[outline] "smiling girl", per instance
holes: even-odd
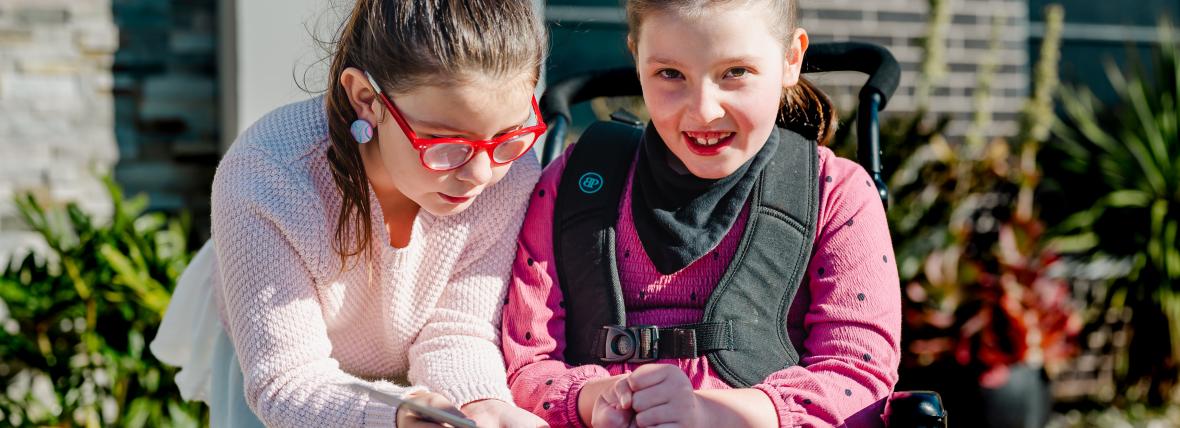
[[[740,426],[874,426],[897,379],[900,325],[900,292],[884,210],[866,172],[853,162],[834,156],[826,146],[836,117],[826,97],[799,76],[809,37],[796,23],[795,0],[629,0],[630,44],[651,121],[632,150],[615,149],[627,141],[594,141],[585,137],[545,170],[532,198],[521,236],[503,324],[503,347],[516,402],[555,425],[695,427]],[[612,185],[618,186],[616,199],[599,201]]]

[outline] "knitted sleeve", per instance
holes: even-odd
[[[540,416],[553,426],[585,426],[579,418],[577,404],[581,387],[590,380],[610,376],[604,367],[594,364],[572,367],[563,361],[565,342],[565,315],[562,292],[557,280],[552,243],[552,222],[557,186],[565,166],[565,155],[547,167],[531,196],[528,210],[518,242],[504,313],[502,346],[508,370],[508,381],[517,405]]]
[[[515,162],[507,176],[476,200],[485,203],[471,208],[465,213],[470,229],[453,229],[447,232],[457,235],[443,238],[440,242],[467,242],[438,301],[410,349],[410,380],[440,393],[457,406],[481,399],[497,399],[510,403],[514,402],[506,382],[504,362],[500,349],[500,321],[503,299],[513,260],[515,241],[525,214],[528,195],[540,174],[540,167],[535,157],[527,156]],[[468,236],[457,236],[463,232]]]
[[[884,401],[892,391],[898,379],[901,313],[899,280],[884,210],[876,190],[865,171],[859,165],[826,152],[820,155],[827,158],[821,171],[821,201],[814,254],[805,281],[812,298],[803,322],[806,333],[799,365],[773,373],[761,384],[755,386],[770,397],[778,411],[781,426],[880,426]]]
[[[313,266],[317,266],[315,249],[300,248],[297,242],[308,242],[317,231],[307,216],[324,215],[308,202],[307,183],[271,161],[260,150],[243,149],[231,152],[220,164],[213,185],[212,216],[216,251],[222,279],[221,292],[228,332],[240,362],[247,404],[266,426],[285,427],[357,426],[394,426],[396,408],[370,396],[369,391],[376,389],[396,395],[408,394],[412,390],[386,382],[367,382],[345,373],[331,356],[332,349],[313,280]]]

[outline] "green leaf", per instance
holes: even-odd
[[[1110,193],[1104,199],[1107,206],[1115,208],[1145,208],[1150,205],[1152,198],[1150,194],[1137,190],[1119,190]]]
[[[179,428],[197,428],[200,422],[174,401],[168,401],[169,416],[172,418],[173,426]]]
[[[1047,248],[1054,252],[1062,254],[1075,254],[1084,253],[1093,250],[1099,243],[1098,235],[1092,232],[1086,232],[1081,234],[1057,237],[1049,239],[1047,244]]]
[[[131,288],[148,309],[156,313],[163,313],[167,306],[168,299],[166,290],[157,282],[148,276],[148,272],[137,268],[130,258],[121,253],[112,246],[104,244],[99,251],[102,256],[117,273],[116,278],[118,282]]]
[[[127,410],[124,422],[124,426],[130,428],[142,428],[146,426],[151,414],[152,403],[146,398],[138,398],[133,399]]]
[[[1138,120],[1141,127],[1138,132],[1146,137],[1147,149],[1145,153],[1151,164],[1156,166],[1161,165],[1169,158],[1162,130],[1148,101],[1147,89],[1142,78],[1133,78],[1129,84],[1128,93],[1133,109],[1134,115]],[[1159,188],[1165,188],[1161,180]]]
[[[1180,281],[1180,240],[1178,240],[1178,231],[1180,224],[1177,220],[1170,220],[1165,228],[1164,236],[1165,246],[1164,262],[1165,266],[1163,270],[1171,281],[1173,282],[1172,286],[1178,286],[1177,281]]]

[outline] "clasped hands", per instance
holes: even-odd
[[[613,385],[604,390],[593,405],[591,425],[595,428],[623,428],[636,427],[640,428],[655,427],[662,428],[707,426],[705,419],[704,402],[695,391],[687,375],[677,366],[665,364],[650,364],[641,366],[631,373],[616,380]]]

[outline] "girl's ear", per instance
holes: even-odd
[[[354,67],[348,67],[342,73],[339,80],[341,86],[347,94],[350,103],[356,114],[358,119],[366,120],[375,127],[380,121],[382,107],[375,90],[371,85],[364,72]]]
[[[627,46],[634,59],[637,53],[637,48],[636,41],[634,37],[634,33],[629,33],[626,40]]]
[[[809,40],[806,30],[799,28],[791,35],[791,43],[787,48],[784,56],[783,81],[784,87],[792,87],[798,83],[802,70],[803,59],[806,51],[809,45]]]

